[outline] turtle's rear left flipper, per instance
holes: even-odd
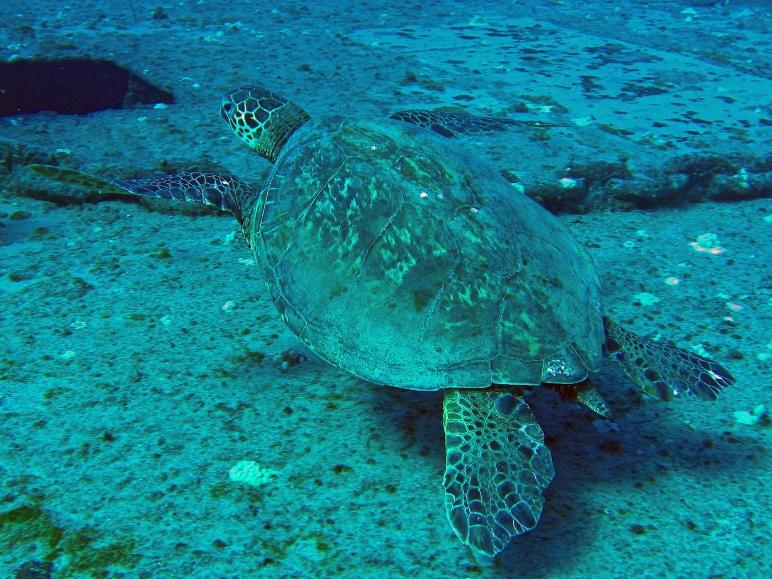
[[[94,189],[103,194],[131,194],[140,196],[199,203],[216,206],[222,210],[232,212],[238,217],[245,203],[254,199],[255,195],[252,189],[245,183],[231,176],[199,171],[184,172],[141,179],[123,181],[104,178],[57,166],[32,164],[28,167],[37,174],[55,181]]]
[[[506,547],[512,538],[533,528],[539,519],[543,503],[543,493],[555,474],[549,450],[544,442],[544,435],[523,397],[512,392],[467,389],[463,390],[447,389],[445,393],[443,419],[446,449],[446,469],[444,477],[447,516],[458,538],[478,553],[494,556]]]
[[[719,364],[701,356],[691,353],[667,343],[657,342],[637,335],[619,326],[605,316],[606,344],[610,355],[622,363],[628,375],[646,394],[662,400],[669,400],[675,397],[694,395],[707,400],[714,400],[722,389],[736,382],[729,372]]]

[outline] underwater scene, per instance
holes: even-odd
[[[0,559],[0,578],[617,578],[764,578],[772,576],[770,535],[772,399],[772,5],[766,0],[293,1],[84,1],[0,2]]]

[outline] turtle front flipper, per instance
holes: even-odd
[[[658,342],[639,336],[619,326],[605,316],[606,347],[611,356],[622,363],[628,375],[644,393],[662,400],[670,400],[675,397],[694,395],[707,400],[715,400],[720,390],[736,382],[731,374],[719,364],[708,359],[666,343]]]
[[[510,391],[445,389],[443,419],[446,449],[446,468],[444,476],[447,515],[458,538],[475,551],[492,557],[506,547],[512,538],[531,529],[537,524],[543,505],[543,493],[555,474],[549,450],[545,444],[543,433],[522,396]]]
[[[504,117],[482,116],[474,115],[469,113],[418,109],[410,109],[393,113],[390,118],[423,127],[433,131],[447,138],[452,138],[457,135],[480,134],[488,134],[503,131],[515,126],[524,126],[538,128],[544,128],[560,126],[565,126],[558,123],[553,123],[534,120],[523,120]]]
[[[219,209],[233,213],[239,219],[246,206],[255,201],[257,195],[247,184],[231,176],[198,171],[183,172],[147,178],[123,181],[104,178],[73,170],[49,165],[32,164],[28,167],[34,172],[42,176],[55,181],[94,189],[103,194],[127,194],[173,200],[185,201],[217,206]]]
[[[99,177],[78,171],[51,165],[37,164],[32,164],[28,167],[36,174],[56,182],[68,184],[97,190],[101,194],[137,194],[116,181]]]

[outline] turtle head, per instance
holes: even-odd
[[[221,114],[237,136],[252,149],[271,162],[275,161],[282,147],[293,132],[309,118],[308,114],[293,102],[262,87],[257,86],[241,88],[225,95],[221,107]]]

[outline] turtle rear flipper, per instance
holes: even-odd
[[[74,170],[48,165],[33,164],[28,167],[34,172],[53,181],[96,189],[100,194],[130,194],[139,196],[191,202],[217,206],[221,210],[231,212],[239,218],[245,205],[254,201],[256,194],[247,184],[231,176],[199,171],[192,171],[124,181],[104,178]]]
[[[734,383],[735,379],[725,368],[713,361],[666,343],[657,342],[637,335],[619,326],[605,316],[606,345],[611,356],[622,363],[628,375],[644,393],[662,400],[670,400],[675,397],[694,395],[706,400],[714,400],[722,389]]]
[[[444,476],[447,514],[454,531],[461,541],[477,552],[493,557],[506,547],[512,538],[531,529],[537,524],[543,505],[543,493],[555,474],[549,450],[545,444],[543,433],[522,396],[511,392],[466,389],[462,390],[445,390],[443,419],[446,448],[446,470]]]

